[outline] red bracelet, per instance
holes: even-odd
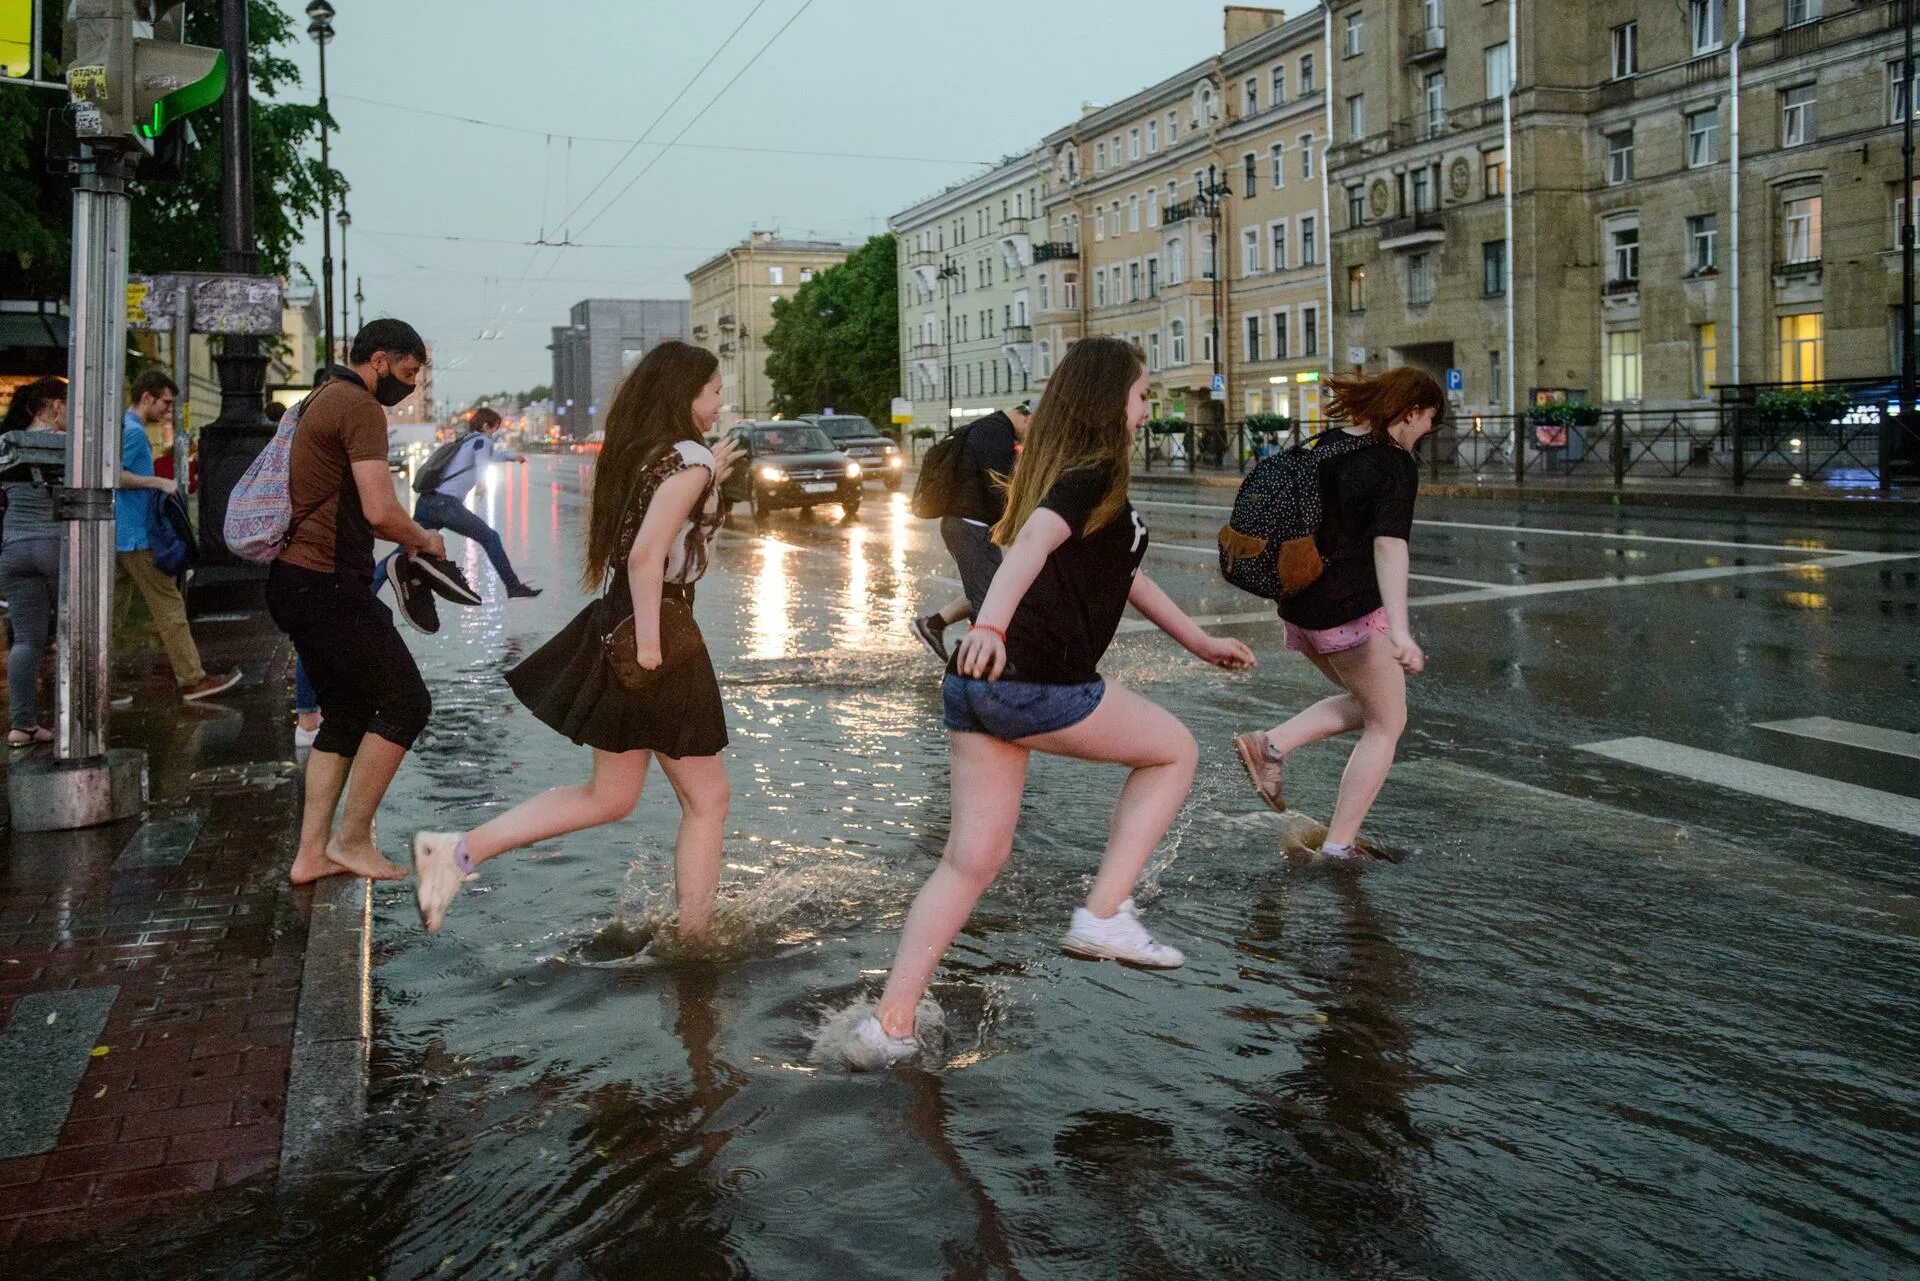
[[[988,625],[974,623],[970,625],[971,630],[978,630],[988,632],[995,635],[1005,644],[1007,640],[1006,632],[999,628]]]

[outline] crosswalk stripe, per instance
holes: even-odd
[[[1822,716],[1758,723],[1755,727],[1780,733],[1920,760],[1920,734],[1849,722]]]
[[[1895,831],[1910,836],[1920,836],[1920,800],[1651,738],[1633,737],[1581,745],[1580,750],[1656,771]]]

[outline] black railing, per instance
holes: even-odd
[[[1428,210],[1388,219],[1380,224],[1382,240],[1388,240],[1422,232],[1434,231],[1445,232],[1446,226],[1444,214],[1437,210]]]
[[[1604,286],[1604,293],[1608,296],[1615,296],[1639,292],[1640,282],[1636,277],[1631,279],[1617,279],[1607,281]]]
[[[1205,215],[1205,209],[1201,207],[1201,202],[1189,199],[1164,207],[1161,220],[1163,226],[1172,225]]]
[[[1063,242],[1043,242],[1032,247],[1032,256],[1035,263],[1058,260],[1077,260],[1079,256],[1077,245]]]

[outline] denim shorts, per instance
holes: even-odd
[[[1104,678],[1083,684],[1060,685],[1011,680],[988,681],[947,674],[943,682],[944,724],[951,731],[987,734],[1008,743],[1068,728],[1088,718],[1100,704],[1105,692]]]

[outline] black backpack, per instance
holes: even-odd
[[[454,440],[438,446],[418,470],[412,483],[413,492],[423,495],[432,491],[445,479],[445,473],[457,452],[467,441],[468,435],[464,434]]]
[[[1275,602],[1300,592],[1320,577],[1324,567],[1315,539],[1324,517],[1319,468],[1326,463],[1381,443],[1373,433],[1361,437],[1335,428],[1260,461],[1240,486],[1228,525],[1222,526],[1218,538],[1221,571],[1228,584]]]
[[[923,457],[910,504],[913,515],[923,519],[941,518],[952,514],[957,497],[965,481],[965,442],[973,424],[969,423],[936,442]]]

